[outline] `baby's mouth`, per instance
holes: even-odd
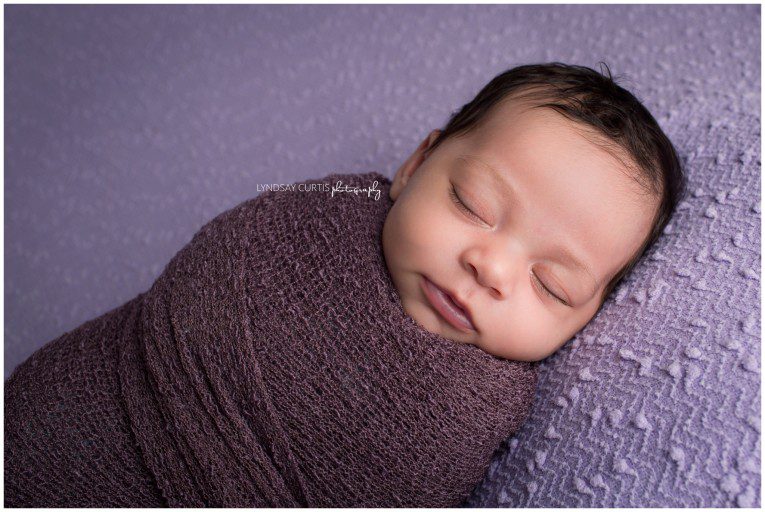
[[[423,275],[420,284],[423,292],[433,308],[451,325],[457,329],[466,332],[475,332],[476,330],[470,319],[468,314],[459,306],[454,301],[444,290]]]

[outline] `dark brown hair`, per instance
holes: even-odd
[[[584,126],[594,128],[602,140],[597,142],[618,158],[618,153],[625,153],[637,165],[621,160],[639,183],[653,194],[660,197],[660,203],[653,220],[650,233],[628,263],[618,271],[606,286],[600,300],[601,305],[625,275],[629,273],[641,257],[661,234],[686,190],[686,181],[680,161],[672,144],[651,114],[633,94],[616,84],[607,65],[601,61],[609,75],[603,75],[588,67],[554,62],[518,66],[496,76],[468,103],[452,114],[445,127],[426,151],[430,153],[448,138],[466,134],[481,124],[493,106],[505,99],[523,98],[533,101],[533,108],[549,108]]]

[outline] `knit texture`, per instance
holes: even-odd
[[[269,191],[220,214],[202,227],[172,259],[148,291],[47,344],[16,369],[5,386],[5,506],[123,506],[385,507],[457,506],[484,477],[493,453],[528,417],[534,394],[537,363],[509,361],[489,354],[472,345],[457,343],[425,330],[404,312],[383,258],[381,231],[390,206],[388,178],[378,173],[334,175],[300,184],[321,186],[320,190]],[[378,187],[381,197],[330,190],[338,180],[351,188]]]

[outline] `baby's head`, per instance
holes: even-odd
[[[645,107],[629,92],[590,68],[553,63],[516,67],[497,76],[453,116],[442,130],[433,130],[397,171],[389,192],[394,203],[386,219],[383,234],[384,257],[406,313],[427,330],[458,342],[471,343],[491,354],[508,359],[534,361],[548,357],[589,322],[624,275],[628,273],[663,230],[685,189],[685,179],[674,147]],[[458,309],[439,289],[462,306]]]

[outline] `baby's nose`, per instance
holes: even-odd
[[[515,267],[513,260],[506,253],[498,255],[497,251],[491,251],[487,250],[481,251],[477,250],[466,256],[464,263],[466,268],[478,283],[482,286],[488,289],[491,295],[500,300],[504,299],[509,296]]]

